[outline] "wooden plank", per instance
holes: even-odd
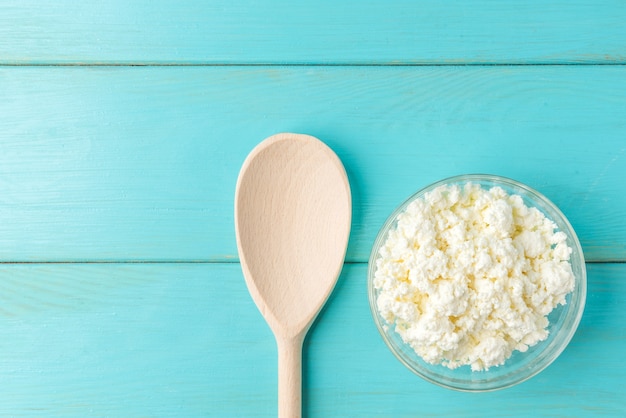
[[[0,247],[0,259],[7,261],[100,261],[133,260],[231,261],[237,259],[233,221],[234,188],[239,169],[248,152],[265,137],[281,131],[308,133],[328,143],[344,162],[351,182],[354,204],[352,236],[348,251],[348,261],[366,261],[376,233],[393,208],[415,191],[436,180],[463,173],[486,172],[514,178],[539,190],[560,206],[579,234],[588,261],[626,260],[626,194],[623,187],[626,176],[626,66],[483,67],[313,67],[131,67],[17,67],[0,69]]]
[[[471,2],[426,0],[420,1],[364,1],[349,5],[327,0],[308,2],[273,0],[262,3],[215,0],[159,1],[158,5],[144,1],[127,2],[116,0],[91,2],[24,0],[4,0],[0,6],[0,63],[5,64],[121,64],[223,63],[368,64],[584,63],[626,63],[626,4],[620,0],[547,2],[538,0],[515,0],[504,3],[485,0]]]
[[[50,417],[140,416],[179,417],[259,417],[276,415],[276,349],[272,334],[251,300],[238,264],[44,264],[16,265],[2,264],[0,274],[0,415],[15,417],[45,416]],[[333,295],[311,330],[304,347],[304,410],[307,417],[434,416],[482,417],[494,410],[498,415],[515,417],[563,415],[576,417],[584,410],[593,415],[618,416],[626,409],[626,393],[622,382],[626,369],[626,362],[606,360],[619,358],[626,349],[626,264],[589,264],[589,298],[580,328],[562,356],[541,374],[516,387],[480,396],[446,390],[424,381],[408,371],[389,353],[371,320],[365,286],[366,264],[346,265]]]

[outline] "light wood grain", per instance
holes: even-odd
[[[337,68],[56,68],[0,68],[0,122],[0,260],[13,261],[91,260],[237,261],[233,218],[233,200],[237,173],[248,152],[263,138],[281,131],[305,132],[324,139],[343,160],[352,186],[354,207],[353,230],[347,256],[348,261],[366,261],[378,230],[392,210],[412,193],[434,181],[456,174],[483,172],[512,177],[542,192],[563,210],[578,234],[588,261],[626,260],[626,192],[626,149],[624,117],[626,113],[626,67],[596,66],[535,67]]]
[[[467,2],[458,0],[442,2],[434,0],[388,2],[381,0],[342,4],[329,0],[296,2],[285,0],[264,1],[262,6],[254,2],[184,0],[162,0],[158,2],[107,0],[91,2],[25,0],[5,0],[0,5],[0,62],[12,64],[70,63],[89,64],[159,63],[163,64],[234,63],[409,64],[418,63],[457,64],[482,63],[624,63],[626,55],[626,5],[620,0],[586,1],[562,1],[520,0],[496,2],[486,0]]]
[[[240,262],[249,292],[275,336],[278,349],[278,415],[282,418],[301,418],[301,388],[302,376],[301,363],[302,345],[309,328],[335,286],[342,267],[350,233],[352,208],[350,188],[344,167],[334,152],[318,139],[311,136],[292,133],[280,133],[265,139],[252,150],[244,162],[237,181],[235,200],[235,225]]]
[[[0,265],[0,416],[81,418],[109,416],[210,417],[276,417],[276,345],[271,332],[249,296],[239,264],[85,264],[5,265]],[[386,348],[371,318],[366,293],[366,266],[347,264],[334,291],[304,343],[303,413],[308,417],[411,417],[419,415],[449,417],[485,417],[485,404],[497,408],[497,415],[511,417],[546,416],[620,416],[626,408],[623,381],[626,364],[617,360],[626,350],[626,264],[592,264],[588,266],[589,293],[586,308],[578,333],[558,360],[539,375],[512,389],[477,395],[446,390],[421,380],[400,364]]]

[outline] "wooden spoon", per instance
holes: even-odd
[[[342,267],[347,246],[351,223],[351,193],[345,170],[339,159],[330,148],[312,136],[288,133],[281,133],[268,138],[255,147],[245,161],[238,177],[235,200],[235,221],[238,250],[242,268],[250,294],[275,335],[278,348],[278,411],[281,418],[301,416],[301,368],[302,346],[306,333],[334,287]]]

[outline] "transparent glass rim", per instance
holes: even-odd
[[[380,229],[371,251],[368,266],[368,295],[370,310],[377,328],[386,345],[398,360],[414,373],[427,381],[445,388],[468,392],[483,392],[499,390],[519,384],[533,377],[552,364],[565,349],[576,332],[584,311],[587,289],[587,281],[584,255],[578,238],[569,221],[557,206],[541,193],[526,185],[510,178],[489,174],[466,174],[446,178],[430,184],[414,193],[398,206],[387,219]],[[447,377],[431,372],[432,368],[441,368],[445,366],[432,366],[425,363],[423,367],[415,364],[412,357],[418,358],[417,353],[410,353],[408,358],[387,333],[395,333],[392,324],[388,324],[380,315],[376,306],[376,292],[373,283],[379,249],[386,239],[389,230],[397,220],[398,215],[403,212],[410,203],[430,191],[442,185],[463,184],[469,182],[481,184],[491,183],[491,187],[498,186],[503,187],[508,194],[521,194],[527,206],[529,200],[550,219],[556,223],[559,229],[567,235],[568,244],[573,250],[570,260],[576,277],[575,289],[568,297],[566,307],[558,307],[566,310],[560,324],[560,328],[556,329],[557,336],[550,335],[548,340],[539,343],[536,358],[528,364],[523,373],[514,369],[502,379],[485,379],[471,380]],[[554,342],[558,338],[557,343],[549,345],[547,341]],[[456,372],[447,370],[447,374],[451,375]],[[506,368],[506,364],[498,367]],[[487,372],[473,372],[474,373],[491,373]]]

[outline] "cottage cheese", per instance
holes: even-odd
[[[560,304],[566,304],[565,296],[574,289],[574,276],[569,260],[572,249],[566,245],[566,235],[537,209],[526,206],[519,195],[508,195],[500,186],[485,190],[479,184],[468,183],[461,187],[454,185],[441,186],[410,203],[404,212],[398,216],[397,226],[391,229],[379,252],[373,285],[378,290],[377,307],[381,315],[416,353],[428,363],[444,365],[451,369],[466,365],[476,372],[503,364],[515,350],[523,352],[548,336],[548,314]]]

